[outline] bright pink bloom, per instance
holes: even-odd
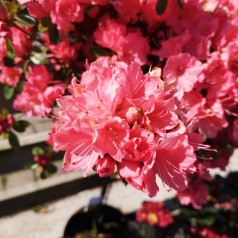
[[[155,196],[159,189],[156,183],[156,174],[160,176],[164,183],[177,190],[185,189],[186,185],[186,173],[195,170],[193,164],[196,159],[193,148],[189,143],[188,138],[179,127],[182,123],[176,113],[178,109],[172,92],[165,91],[158,69],[156,69],[145,76],[137,63],[116,62],[108,58],[102,57],[87,66],[88,70],[82,74],[80,84],[74,77],[69,88],[70,95],[58,99],[58,105],[57,126],[52,135],[55,150],[66,150],[64,161],[65,161],[64,170],[69,171],[80,169],[86,169],[86,175],[94,166],[102,176],[109,175],[113,171],[118,173],[121,179],[126,181],[134,187],[146,193],[150,196]],[[178,133],[170,133],[171,129]]]
[[[178,55],[169,57],[167,61],[165,66],[164,71],[165,82],[169,84],[174,84],[177,89],[182,89],[186,92],[188,92],[192,90],[194,86],[197,81],[202,81],[203,77],[202,73],[203,67],[201,62],[196,60],[196,58],[191,56],[188,54],[180,54]]]
[[[109,2],[109,0],[91,0],[91,3],[94,5],[104,6],[108,4]]]
[[[59,128],[57,132],[53,134],[54,145],[54,149],[58,151],[61,150],[66,150],[64,158],[64,171],[74,171],[79,169],[86,170],[84,174],[85,175],[96,165],[99,157],[103,157],[101,150],[95,144],[96,134],[92,131],[86,131],[78,125],[76,129],[68,127],[69,128]]]
[[[6,43],[5,39],[1,37],[0,40],[0,64],[4,58],[5,57],[7,56],[7,52]]]
[[[20,80],[21,75],[23,71],[21,68],[14,66],[16,67],[7,67],[3,65],[1,68],[0,81],[1,83],[6,84],[13,87],[16,87],[17,84]]]
[[[175,221],[174,220],[170,211],[168,211],[163,202],[158,202],[146,201],[142,203],[142,208],[137,211],[136,214],[136,220],[139,222],[146,222],[153,226],[166,227],[173,223]]]
[[[190,182],[188,188],[180,192],[178,192],[178,198],[181,204],[183,205],[187,205],[191,204],[192,205],[194,209],[201,209],[203,205],[207,204],[208,200],[207,201],[208,192],[208,188],[205,184],[203,180],[199,179],[195,179],[197,180]]]
[[[193,173],[196,169],[193,163],[196,161],[196,157],[194,153],[193,148],[189,143],[187,135],[177,135],[179,136],[166,139],[159,141],[156,150],[156,156],[153,161],[153,170],[150,171],[153,173],[158,173],[159,176],[164,184],[165,184],[177,191],[183,191],[187,186],[188,181],[187,180],[187,173]]]
[[[77,0],[70,0],[64,1],[66,0],[60,0],[53,2],[51,6],[51,12],[50,14],[52,22],[57,25],[58,30],[66,33],[74,29],[74,27],[72,23],[76,22],[80,22],[83,21],[84,17],[84,11],[87,5],[83,4],[82,4]]]
[[[0,113],[0,135],[4,132],[9,132],[9,130],[14,123],[15,121],[12,114],[8,114],[6,118],[4,118]]]
[[[28,11],[30,15],[38,19],[41,19],[47,17],[49,15],[44,9],[40,3],[40,2],[31,1],[26,4],[27,6]]]
[[[12,37],[12,42],[16,56],[21,57],[28,55],[30,53],[32,42],[24,32],[15,27],[11,27]]]
[[[109,155],[114,158],[114,160],[121,162],[125,155],[124,145],[129,139],[129,129],[128,125],[125,121],[118,117],[114,117],[113,119],[109,120],[108,121],[101,129],[100,126],[97,130],[97,133],[101,136],[97,139],[96,143],[98,147],[103,148],[104,153]]]
[[[77,57],[77,51],[81,46],[82,45],[81,43],[73,45],[70,45],[70,43],[68,39],[64,38],[61,42],[55,45],[52,45],[54,44],[48,46],[49,48],[52,52],[55,58],[62,60],[64,63],[69,64],[75,61]]]
[[[96,170],[100,177],[105,177],[109,176],[116,171],[116,161],[111,157],[107,155],[105,156],[104,157],[99,159],[96,166]]]
[[[26,76],[27,81],[31,84],[35,86],[39,89],[44,90],[52,80],[53,78],[52,74],[49,72],[45,66],[46,65],[36,65],[32,66],[29,66],[28,69],[28,73]]]
[[[0,21],[7,21],[8,18],[7,13],[5,7],[4,8],[2,4],[0,4]]]
[[[19,94],[18,94],[15,100],[13,105],[15,109],[24,112],[28,116],[38,116],[43,117],[52,111],[52,106],[54,102],[57,98],[62,96],[64,92],[64,86],[60,84],[57,84],[53,86],[49,86],[50,83],[53,83],[52,78],[53,78],[52,74],[48,71],[44,65],[35,65],[29,67],[29,71],[25,78],[29,81],[24,84],[23,91]]]
[[[13,104],[14,109],[24,112],[27,116],[31,117],[32,116],[37,116],[44,117],[44,116],[52,111],[51,105],[52,107],[52,105],[44,95],[44,92],[29,83],[25,83],[23,90],[20,94],[18,94]]]
[[[125,25],[121,24],[117,20],[110,19],[108,15],[105,15],[99,22],[97,30],[94,33],[96,43],[103,47],[108,48],[115,52],[117,56],[118,60],[125,61],[129,63],[132,61],[136,62],[140,64],[144,64],[148,61],[146,58],[149,52],[149,47],[148,40],[142,34],[139,29],[133,28],[127,29]]]
[[[224,113],[223,108],[220,101],[218,100],[215,101],[213,100],[209,101],[206,101],[206,105],[203,110],[203,111],[200,112],[199,116],[199,120],[198,124],[201,131],[204,134],[209,138],[214,138],[221,129],[227,127],[228,125],[228,123],[224,116]]]
[[[190,34],[188,32],[184,32],[184,33],[178,36],[171,36],[167,39],[166,40],[162,40],[160,50],[153,50],[151,53],[158,56],[162,58],[167,58],[173,55],[177,55],[178,54],[183,53],[183,46],[188,43],[190,38]]]
[[[166,9],[164,13],[162,15],[158,15],[156,11],[156,8],[157,0],[143,0],[145,1],[140,1],[141,5],[141,12],[142,18],[149,26],[149,27],[153,29],[158,23],[158,22],[162,22],[168,18],[172,15],[177,15],[179,12],[180,11],[177,1],[172,0],[168,0],[168,4]],[[164,0],[159,0],[159,1],[163,1]]]
[[[113,1],[112,4],[117,11],[119,12],[119,16],[122,21],[126,23],[130,22],[130,21],[134,22],[138,20],[138,15],[141,11],[141,7],[140,0],[133,0],[129,1],[125,0],[115,0],[117,1]]]
[[[229,44],[228,51],[229,58],[228,59],[228,69],[233,73],[237,75],[238,75],[238,44]]]
[[[219,232],[209,227],[192,227],[191,229],[191,233],[198,236],[198,237],[203,238],[228,238],[228,235],[224,234],[223,232]]]
[[[0,21],[0,37],[2,37],[6,39],[10,39],[12,36],[9,26],[4,22]]]
[[[216,157],[210,160],[208,160],[204,161],[204,165],[208,168],[218,168],[223,171],[226,171],[226,168],[229,162],[229,160],[233,153],[233,148],[229,148],[224,147],[226,148],[219,148],[218,153],[217,151]]]

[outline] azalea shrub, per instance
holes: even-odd
[[[34,162],[41,170],[42,177],[46,177],[48,167],[54,172],[50,162],[52,153],[64,152],[63,169],[68,172],[78,170],[84,170],[86,175],[93,170],[101,177],[113,176],[154,198],[159,192],[158,177],[168,190],[177,190],[177,200],[183,205],[198,210],[209,203],[209,188],[212,178],[208,171],[212,168],[225,169],[238,143],[238,2],[230,0],[131,0],[66,0],[22,0],[14,1],[0,0],[0,81],[3,95],[7,100],[11,100],[13,109],[24,114],[27,118],[34,117],[52,117],[52,129],[47,142],[50,147],[49,151],[37,150],[39,154],[35,154]],[[22,133],[28,125],[27,121],[13,120],[14,116],[3,108],[0,117],[0,134],[9,139],[10,144],[16,148],[19,144],[14,129]]]

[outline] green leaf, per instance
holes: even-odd
[[[29,58],[27,61],[26,59],[24,63],[23,64],[23,71],[25,75],[28,73],[28,65],[30,62]]]
[[[11,40],[7,39],[6,41],[7,49],[7,58],[12,59],[14,59],[16,57],[14,48]]]
[[[36,146],[32,149],[32,154],[35,156],[42,156],[44,154],[44,150],[40,147]]]
[[[168,0],[158,0],[156,6],[156,11],[158,15],[161,15],[165,12],[168,5]]]
[[[201,225],[212,226],[215,222],[215,217],[213,216],[209,216],[205,217],[193,217],[191,218],[191,222],[193,225],[197,225],[197,224]]]
[[[1,112],[1,116],[2,115],[4,119],[7,119],[7,117],[9,113],[9,111],[5,108],[3,108]]]
[[[59,39],[58,35],[58,31],[56,25],[52,24],[50,24],[49,29],[49,38],[52,44],[57,44]]]
[[[19,141],[17,136],[11,131],[9,133],[9,139],[8,137],[9,142],[13,149],[16,149],[20,147]]]
[[[16,121],[13,126],[13,129],[17,131],[18,132],[23,132],[27,129],[26,128],[30,126],[30,123],[28,121],[22,120],[18,120],[20,121]]]
[[[14,94],[14,88],[10,86],[6,85],[4,85],[3,90],[3,94],[6,100],[7,99],[8,100],[12,98]]]
[[[16,12],[17,12],[19,5],[13,1],[2,1],[2,5],[3,5],[6,11],[9,18],[10,19],[12,19]]]
[[[50,19],[49,18],[45,18],[43,19],[42,19],[40,23],[38,25],[38,30],[41,32],[45,32],[49,29],[50,23]]]
[[[57,172],[57,167],[55,165],[51,164],[50,164],[44,172],[40,174],[40,177],[43,179],[49,178],[50,177],[55,173]]]
[[[14,19],[15,23],[16,23],[22,26],[27,27],[34,27],[36,23],[36,22],[35,18],[32,17],[24,13],[17,13],[17,14]]]
[[[20,83],[19,81],[16,87],[17,92],[19,92],[19,93],[23,91],[23,89],[25,82],[24,81],[20,81]]]

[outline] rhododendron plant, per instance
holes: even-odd
[[[207,197],[209,193],[207,185],[211,178],[206,171],[212,168],[225,169],[233,152],[238,146],[238,50],[238,19],[237,15],[238,7],[236,1],[228,0],[221,1],[215,0],[135,0],[131,1],[119,0],[112,1],[104,0],[41,0],[37,1],[29,0],[1,0],[0,8],[0,86],[6,100],[12,100],[13,109],[29,117],[50,117],[53,122],[48,142],[55,152],[64,151],[63,169],[68,172],[83,169],[85,177],[93,170],[101,177],[115,177],[152,197],[159,193],[158,176],[167,190],[176,190],[181,203],[187,206],[191,205],[196,209],[201,209],[209,203]],[[4,110],[1,119],[1,134],[13,135],[19,121],[10,122]],[[37,165],[44,163],[48,160],[44,157],[35,159]],[[15,135],[10,144],[18,143]],[[25,123],[20,122],[20,126],[26,127]]]

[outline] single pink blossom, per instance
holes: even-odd
[[[84,11],[87,5],[83,4],[80,4],[78,0],[66,0],[68,1],[61,0],[57,0],[59,1],[54,1],[52,2],[50,14],[52,22],[57,25],[58,30],[62,32],[66,32],[66,33],[74,29],[74,25],[72,23],[76,22],[80,22],[83,21],[84,17]]]
[[[30,15],[38,19],[41,19],[47,17],[49,15],[44,9],[40,3],[41,2],[29,1],[28,1],[26,5],[27,5],[27,8]]]
[[[2,37],[0,37],[0,63],[3,61],[4,57],[8,56],[7,55],[7,51],[6,42],[4,38]]]
[[[96,170],[100,177],[105,177],[109,176],[116,171],[116,162],[113,158],[108,155],[107,155],[102,158],[98,159],[98,162],[96,166]]]
[[[15,121],[15,120],[12,114],[9,114],[5,117],[3,117],[0,113],[0,135],[2,135],[2,133],[7,132],[9,132],[9,130],[13,125]]]
[[[136,22],[134,21],[138,20],[138,15],[141,11],[141,5],[139,0],[134,0],[130,1],[124,0],[115,0],[117,1],[113,1],[112,4],[116,10],[118,13],[119,11],[119,16],[122,21],[126,23],[131,22],[129,21]]]
[[[150,49],[148,41],[142,34],[138,28],[133,28],[127,29],[127,27],[116,20],[112,19],[107,15],[104,15],[99,21],[97,30],[94,33],[96,43],[103,47],[108,48],[115,52],[117,56],[118,60],[129,62],[133,61],[143,65],[147,62],[147,58],[146,58],[148,54]],[[136,40],[137,44],[134,44]]]
[[[28,72],[26,76],[27,81],[31,84],[42,90],[44,90],[52,80],[53,79],[53,75],[48,71],[45,65],[41,64],[37,65],[31,66],[28,67]]]
[[[181,204],[183,205],[187,205],[191,204],[192,205],[194,209],[201,209],[203,205],[207,204],[208,200],[207,201],[208,192],[208,188],[204,182],[204,181],[200,179],[196,179],[195,181],[190,182],[188,188],[185,189],[185,190],[178,192],[178,198]]]
[[[178,89],[182,89],[186,92],[188,92],[192,90],[194,86],[197,81],[202,81],[203,79],[202,71],[203,69],[202,63],[200,61],[196,60],[196,58],[191,56],[188,54],[180,54],[178,55],[169,57],[167,61],[165,66],[164,71],[165,82],[169,84],[174,84]]]
[[[14,50],[15,53],[17,57],[20,57],[27,56],[31,50],[32,43],[30,39],[29,40],[29,36],[22,31],[15,27],[11,27],[12,38],[12,42]]]
[[[20,80],[21,75],[23,71],[22,69],[16,66],[12,67],[9,67],[2,65],[0,69],[1,71],[0,78],[0,82],[4,84],[6,84],[15,88],[17,84]]]
[[[142,207],[137,211],[136,212],[136,220],[139,222],[146,222],[153,226],[166,227],[173,223],[175,221],[174,220],[171,213],[170,212],[165,206],[166,205],[162,202],[145,201],[144,203],[143,201]]]
[[[57,44],[54,45],[52,44],[48,46],[49,48],[52,52],[54,56],[58,59],[62,60],[64,63],[69,64],[76,60],[77,56],[77,51],[81,46],[83,44],[80,44],[70,45],[70,43],[68,39],[64,38],[62,41]]]

